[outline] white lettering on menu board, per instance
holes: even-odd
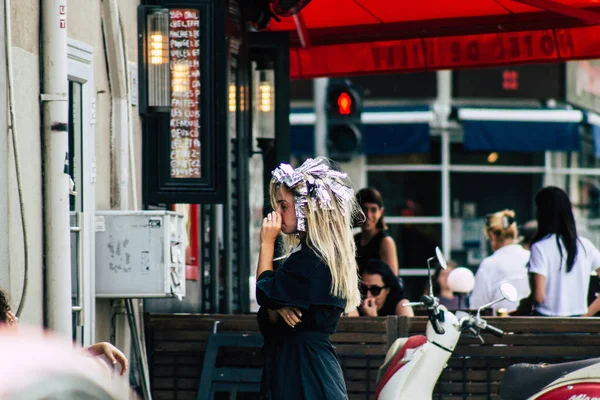
[[[172,9],[170,13],[170,55],[171,77],[171,109],[170,122],[171,144],[170,170],[172,178],[200,178],[201,174],[200,161],[201,154],[200,149],[200,67],[199,58],[201,45],[200,38],[200,22],[198,10],[180,9]]]

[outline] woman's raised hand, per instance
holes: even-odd
[[[377,307],[375,301],[375,299],[371,298],[367,298],[363,300],[362,305],[361,307],[366,317],[367,316],[377,316]]]
[[[260,237],[261,237],[261,244],[274,244],[281,230],[281,223],[282,223],[280,214],[276,212],[270,212],[263,220]]]

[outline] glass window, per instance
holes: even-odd
[[[544,153],[510,152],[482,152],[465,150],[462,143],[451,143],[451,163],[462,165],[487,165],[492,166],[496,165],[507,166],[544,166]]]
[[[397,172],[393,171],[387,172],[372,171],[368,173],[368,185],[375,188],[381,192],[385,206],[385,215],[390,216],[416,217],[417,216],[441,216],[441,175],[439,171],[428,172]]]
[[[439,165],[441,162],[441,155],[440,150],[441,146],[439,137],[432,136],[430,139],[430,149],[429,153],[416,153],[404,154],[382,155],[367,155],[367,165]]]
[[[427,268],[426,260],[435,254],[435,247],[441,244],[441,224],[388,224],[389,232],[396,242],[400,272],[402,276],[402,269],[409,268]]]
[[[451,211],[453,217],[482,217],[489,213],[505,209],[514,209],[518,221],[527,220],[534,218],[533,200],[536,192],[542,187],[543,179],[543,174],[517,174],[495,173],[450,173],[451,199]]]

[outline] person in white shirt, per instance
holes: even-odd
[[[590,241],[582,237],[578,237],[571,203],[568,196],[562,189],[555,187],[545,187],[538,192],[535,199],[538,228],[532,241],[530,267],[532,291],[533,315],[544,316],[593,316],[600,308],[600,298],[596,299],[588,308],[587,297],[591,273],[595,271],[600,275],[600,252]]]
[[[480,265],[475,276],[475,285],[469,299],[471,309],[477,309],[486,304],[502,298],[499,288],[501,282],[506,281],[512,283],[517,289],[520,298],[528,297],[530,293],[527,265],[530,255],[529,251],[525,250],[517,241],[518,231],[514,210],[505,210],[486,215],[486,222],[484,233],[490,244],[493,254],[485,258]],[[515,310],[517,303],[512,303],[505,300],[492,306],[494,313],[503,308],[510,312]]]

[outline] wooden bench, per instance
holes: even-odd
[[[484,334],[485,343],[481,344],[478,339],[463,336],[438,382],[434,398],[449,400],[467,399],[478,400],[499,400],[498,392],[505,369],[515,363],[559,362],[600,356],[600,319],[580,318],[533,318],[515,317],[511,318],[485,317],[489,323],[505,331],[503,339]],[[206,343],[216,321],[220,321],[218,332],[257,333],[258,328],[255,315],[196,315],[186,314],[164,315],[146,314],[147,345],[149,352],[151,381],[153,397],[158,400],[196,400]],[[427,317],[369,317],[351,318],[345,317],[340,320],[338,332],[331,337],[342,366],[350,398],[358,400],[371,399],[375,390],[378,368],[382,363],[388,348],[396,338],[416,334],[424,334],[427,321]],[[216,362],[222,367],[249,367],[262,365],[262,356],[259,348],[237,349],[224,348],[219,355]],[[242,397],[248,399],[257,397]]]
[[[220,321],[218,325],[218,332],[241,333],[258,333],[258,327],[255,315],[250,315],[146,314],[145,318],[149,356],[152,392],[155,399],[196,400],[197,392],[207,342],[216,321]],[[350,318],[344,317],[340,321],[336,334],[331,337],[343,369],[350,398],[360,400],[372,398],[375,388],[378,369],[383,362],[387,349],[398,336],[406,336],[408,325],[398,326],[398,319],[394,317],[372,317]],[[218,366],[231,368],[240,367],[261,366],[263,361],[259,348],[224,348],[217,357]],[[254,398],[248,395],[243,398]]]

